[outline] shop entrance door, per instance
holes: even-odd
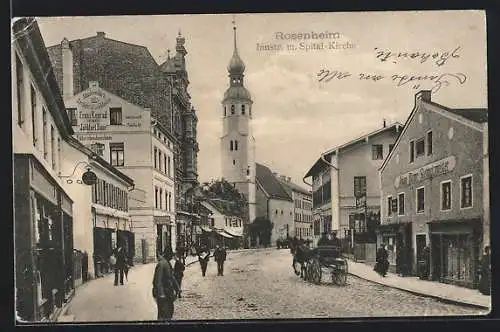
[[[443,261],[442,238],[441,234],[431,235],[431,249],[432,271],[432,280],[439,281],[441,278]]]
[[[424,234],[418,234],[420,235],[416,235],[416,247],[417,261],[420,261],[424,259],[423,253],[426,245],[426,235]]]

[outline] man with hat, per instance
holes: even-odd
[[[152,294],[157,303],[158,313],[157,320],[171,320],[174,312],[174,302],[180,293],[180,288],[174,276],[173,270],[170,264],[170,261],[173,257],[173,253],[171,249],[167,247],[163,253],[158,258],[158,262],[155,269],[153,280],[153,285]]]

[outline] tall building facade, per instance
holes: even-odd
[[[229,80],[229,87],[226,91],[222,103],[222,114],[223,130],[221,138],[221,158],[222,174],[223,178],[234,185],[246,198],[248,202],[248,214],[249,218],[248,222],[252,223],[256,216],[256,186],[255,141],[252,131],[252,106],[253,102],[250,94],[244,85],[244,76],[245,66],[238,53],[236,38],[236,26],[233,27],[234,39],[234,48],[232,57],[228,66]]]
[[[142,130],[154,136],[156,132],[163,132],[157,140],[162,149],[166,146],[164,153],[172,153],[172,170],[170,176],[163,171],[156,177],[166,187],[162,189],[164,197],[166,191],[171,194],[173,207],[170,212],[161,210],[147,236],[135,239],[141,245],[137,250],[138,255],[146,256],[147,262],[155,257],[159,242],[163,242],[174,233],[178,234],[177,238],[184,244],[189,240],[188,236],[192,221],[196,220],[190,204],[190,189],[197,185],[197,155],[198,149],[196,128],[197,122],[196,112],[191,105],[187,87],[189,83],[187,75],[185,57],[187,52],[184,46],[186,40],[179,34],[176,40],[176,54],[159,66],[146,47],[127,43],[107,38],[104,32],[97,32],[96,36],[70,41],[65,38],[60,44],[52,46],[47,49],[53,66],[56,79],[66,101],[88,89],[92,82],[98,82],[99,88],[116,97],[120,98],[129,105],[149,110],[149,121]],[[154,196],[154,184],[151,188],[141,188],[131,192],[130,206],[138,205],[136,201],[140,195],[153,207],[160,200]],[[95,123],[84,128],[87,134],[103,136],[107,129],[112,129],[111,116],[106,119],[108,125],[103,127]],[[147,160],[154,163],[152,139],[142,142],[136,141],[130,144],[151,153]],[[85,144],[103,143],[97,140],[85,140]],[[165,218],[175,210],[175,220]],[[133,174],[133,170],[123,165],[123,170]],[[125,132],[138,130],[125,126]],[[154,169],[149,180],[153,181]],[[166,190],[173,182],[173,188]],[[120,126],[114,126],[115,132]],[[134,122],[132,118],[125,121]],[[114,146],[115,151],[121,147]],[[158,193],[161,186],[157,185]],[[110,163],[112,157],[108,155]],[[171,226],[173,231],[168,230]]]
[[[317,241],[323,232],[337,231],[339,238],[355,238],[355,243],[369,242],[374,243],[376,240],[374,231],[379,219],[380,207],[380,182],[378,178],[378,170],[385,158],[390,153],[403,126],[396,122],[388,126],[384,120],[383,127],[340,145],[322,154],[321,156],[303,178],[312,178],[313,204],[313,224],[314,236]]]

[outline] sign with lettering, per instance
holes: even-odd
[[[415,184],[419,183],[427,179],[447,173],[451,171],[455,168],[456,164],[456,160],[455,156],[450,156],[440,160],[421,167],[415,170],[396,177],[394,184],[395,188],[404,187]]]
[[[77,102],[83,109],[94,110],[102,109],[103,108],[110,103],[111,99],[103,90],[95,87],[87,90],[88,91],[83,92],[80,98],[78,98]]]

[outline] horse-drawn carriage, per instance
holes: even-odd
[[[323,246],[311,249],[306,246],[299,246],[294,249],[293,266],[296,275],[299,275],[306,280],[320,285],[323,269],[328,269],[333,283],[341,286],[346,285],[347,281],[348,267],[347,260],[343,258],[340,252],[340,247],[334,246]]]

